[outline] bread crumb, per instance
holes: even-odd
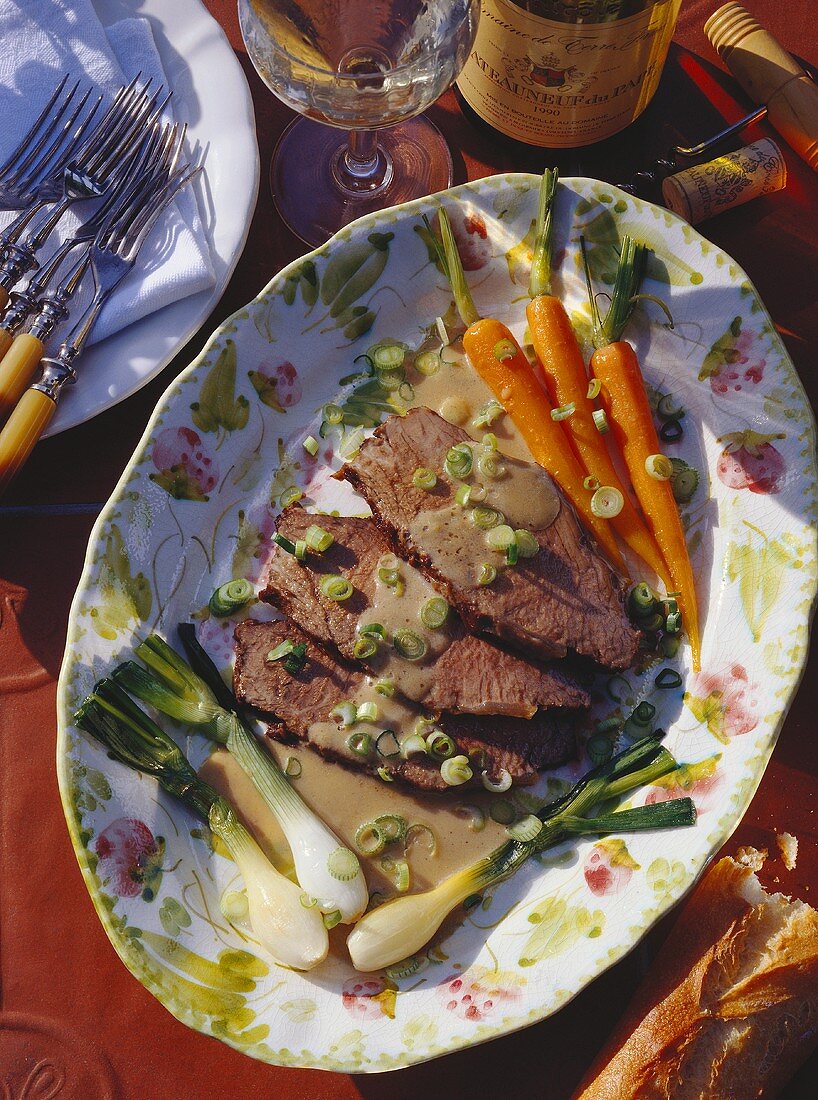
[[[777,834],[776,839],[785,867],[789,871],[794,870],[796,866],[798,850],[798,841],[796,837],[787,832]]]
[[[737,850],[735,858],[737,862],[745,866],[749,867],[752,871],[757,872],[761,869],[768,856],[768,852],[766,849],[758,850],[750,846],[742,846]]]

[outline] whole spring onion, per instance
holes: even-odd
[[[163,788],[208,824],[211,830],[224,844],[235,861],[244,881],[249,919],[253,931],[264,947],[280,964],[302,970],[311,969],[326,957],[328,950],[327,933],[318,910],[306,910],[301,903],[303,889],[277,871],[239,820],[229,803],[198,777],[177,745],[110,679],[100,680],[76,713],[77,725],[100,741],[115,759],[139,772],[154,776]]]
[[[238,707],[215,667],[196,639],[192,624],[182,624],[178,629],[188,652],[207,680],[200,675],[158,635],[152,634],[136,648],[136,655],[148,668],[129,661],[115,670],[113,679],[133,695],[176,720],[196,726],[207,736],[224,744],[251,779],[279,823],[292,851],[296,874],[303,891],[318,899],[319,908],[324,912],[341,911],[343,922],[350,923],[366,908],[368,894],[362,872],[348,882],[340,883],[331,876],[326,863],[330,853],[342,846],[340,840],[302,800],[272,757],[238,716]],[[233,704],[228,710],[219,700]]]
[[[589,818],[583,815],[601,803],[654,781],[677,767],[674,757],[662,747],[658,733],[640,740],[585,775],[568,794],[537,813],[542,826],[535,838],[528,841],[510,839],[489,855],[444,880],[432,890],[392,900],[367,913],[354,927],[346,942],[355,968],[366,973],[390,966],[420,951],[434,935],[449,912],[467,899],[506,878],[534,854],[574,835],[632,832],[694,824],[696,807],[688,797]]]
[[[252,599],[254,594],[253,587],[247,579],[234,579],[217,588],[211,596],[208,605],[209,609],[214,616],[221,617],[226,617],[241,609]]]

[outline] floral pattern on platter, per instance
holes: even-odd
[[[519,338],[526,328],[519,296],[527,281],[539,180],[523,174],[492,178],[364,219],[279,274],[257,300],[230,318],[162,398],[141,444],[95,528],[73,612],[60,686],[58,768],[64,808],[78,859],[102,923],[127,967],[179,1020],[263,1061],[354,1073],[395,1069],[512,1031],[554,1012],[618,958],[682,895],[740,818],[758,783],[803,663],[816,574],[814,427],[799,381],[751,285],[732,260],[674,216],[608,186],[582,179],[562,181],[554,228],[560,290],[582,333],[588,326],[577,241],[582,232],[603,284],[611,273],[622,233],[633,233],[653,248],[647,289],[667,299],[676,322],[672,331],[650,309],[639,311],[631,335],[653,392],[673,395],[686,411],[684,438],[668,447],[671,456],[697,469],[700,484],[682,512],[701,590],[704,648],[702,672],[691,675],[686,652],[595,684],[594,720],[622,725],[639,702],[649,698],[682,767],[643,794],[648,802],[690,794],[700,811],[697,827],[684,833],[584,840],[529,864],[453,922],[431,949],[396,976],[354,973],[339,943],[320,973],[303,975],[279,968],[219,914],[220,892],[236,888],[237,868],[202,826],[149,782],[116,765],[72,725],[71,715],[96,678],[130,655],[135,639],[194,615],[200,639],[220,668],[229,667],[235,618],[220,620],[206,612],[211,591],[233,575],[260,582],[281,505],[298,495],[311,510],[361,511],[361,502],[331,477],[358,438],[399,406],[405,397],[362,368],[359,356],[385,336],[419,347],[439,316],[451,322],[451,296],[437,268],[422,215],[434,218],[440,200],[452,210],[480,310],[509,316]],[[533,812],[614,748],[616,735],[590,737],[583,757],[514,798],[524,812]],[[186,737],[184,747],[197,767],[208,752],[201,738]],[[678,672],[682,685],[659,691],[655,678],[665,666]],[[315,459],[301,445],[311,434],[320,444]]]

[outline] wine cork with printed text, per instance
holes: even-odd
[[[662,192],[665,205],[692,225],[700,223],[717,214],[747,202],[756,197],[783,189],[786,185],[787,174],[785,161],[779,146],[771,139],[762,139],[735,151],[668,177],[663,181]]]
[[[704,30],[711,43],[732,74],[756,103],[767,105],[769,121],[789,144],[813,170],[818,170],[818,87],[801,66],[741,4],[732,1],[718,9],[705,23]]]

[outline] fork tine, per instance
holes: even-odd
[[[127,260],[133,262],[153,227],[159,215],[173,200],[180,191],[202,171],[203,164],[192,166],[186,164],[173,175],[142,210],[133,223],[123,243]]]
[[[53,117],[50,124],[30,149],[26,150],[20,163],[16,164],[9,178],[5,181],[7,186],[18,186],[18,181],[23,174],[28,172],[33,162],[41,166],[53,147],[53,141],[49,146],[49,153],[44,158],[41,154],[43,149],[51,140],[64,115],[69,108],[74,97],[80,86],[79,79],[69,91]],[[63,134],[66,129],[63,124]]]
[[[38,117],[21,140],[17,147],[10,155],[0,168],[0,178],[10,171],[22,154],[26,153],[31,142],[51,112],[69,80],[69,74],[66,73],[54,91]],[[59,113],[55,112],[54,118],[50,119],[46,131],[46,137],[51,128],[56,124],[59,118]]]
[[[83,169],[86,163],[95,153],[101,142],[105,141],[112,130],[119,126],[132,108],[134,100],[138,102],[151,83],[150,78],[142,88],[137,87],[142,73],[138,73],[129,84],[120,88],[115,95],[112,102],[104,114],[97,122],[93,130],[75,150],[74,161]]]
[[[18,186],[22,192],[29,192],[42,179],[60,172],[70,158],[73,150],[90,124],[103,98],[98,98],[79,125],[75,126],[76,121],[92,93],[90,87],[75,108],[72,114],[63,127],[61,133],[55,136],[48,149],[28,171],[24,181],[19,182]]]
[[[112,133],[89,162],[86,170],[90,174],[106,178],[114,166],[124,157],[130,156],[143,140],[145,132],[150,130],[157,121],[169,98],[169,94],[161,101],[161,105],[157,106],[158,98],[162,91],[161,87],[151,99],[142,103],[130,117],[125,119],[122,127]]]

